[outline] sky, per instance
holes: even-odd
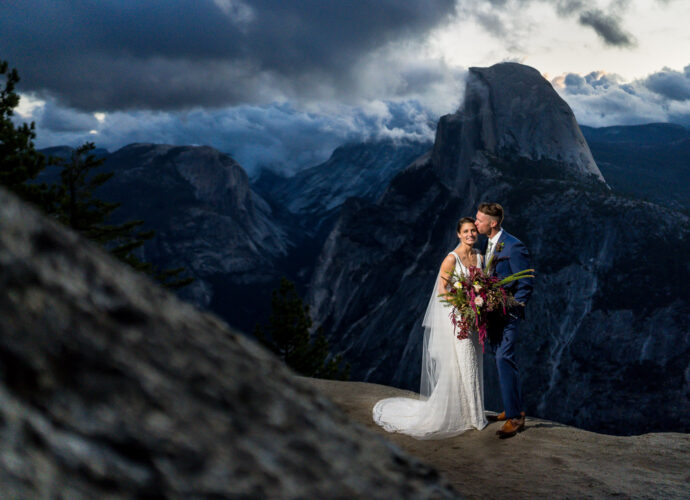
[[[438,118],[459,108],[468,68],[513,60],[537,68],[572,108],[580,125],[601,126],[672,122],[690,127],[690,1],[682,0],[184,0],[1,0],[0,5],[0,58],[19,70],[21,101],[16,120],[36,122],[36,146],[77,145],[89,140],[112,151],[132,142],[210,145],[233,156],[252,175],[264,166],[289,173],[324,161],[335,147],[346,142],[383,139],[432,140]]]

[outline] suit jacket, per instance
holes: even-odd
[[[500,278],[504,278],[517,272],[531,268],[531,263],[528,249],[521,241],[503,229],[503,231],[497,242],[493,255],[495,266],[494,274]],[[516,300],[526,305],[533,291],[533,278],[527,278],[515,281],[506,285],[506,289],[512,293]],[[524,318],[524,307],[517,307],[515,311],[510,311]]]

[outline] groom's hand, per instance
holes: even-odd
[[[515,305],[510,308],[507,315],[514,319],[524,319],[525,317],[525,306],[521,304],[517,305]]]

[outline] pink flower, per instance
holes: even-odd
[[[484,303],[484,301],[482,297],[480,296],[476,296],[474,300],[474,302],[477,307],[481,307]]]

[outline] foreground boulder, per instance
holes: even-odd
[[[81,237],[53,223],[0,188],[0,488],[3,498],[299,498],[350,497],[387,498],[448,498],[457,496],[432,468],[422,465],[371,433],[351,423],[334,405],[291,374],[279,361],[211,315],[201,313],[125,267]]]

